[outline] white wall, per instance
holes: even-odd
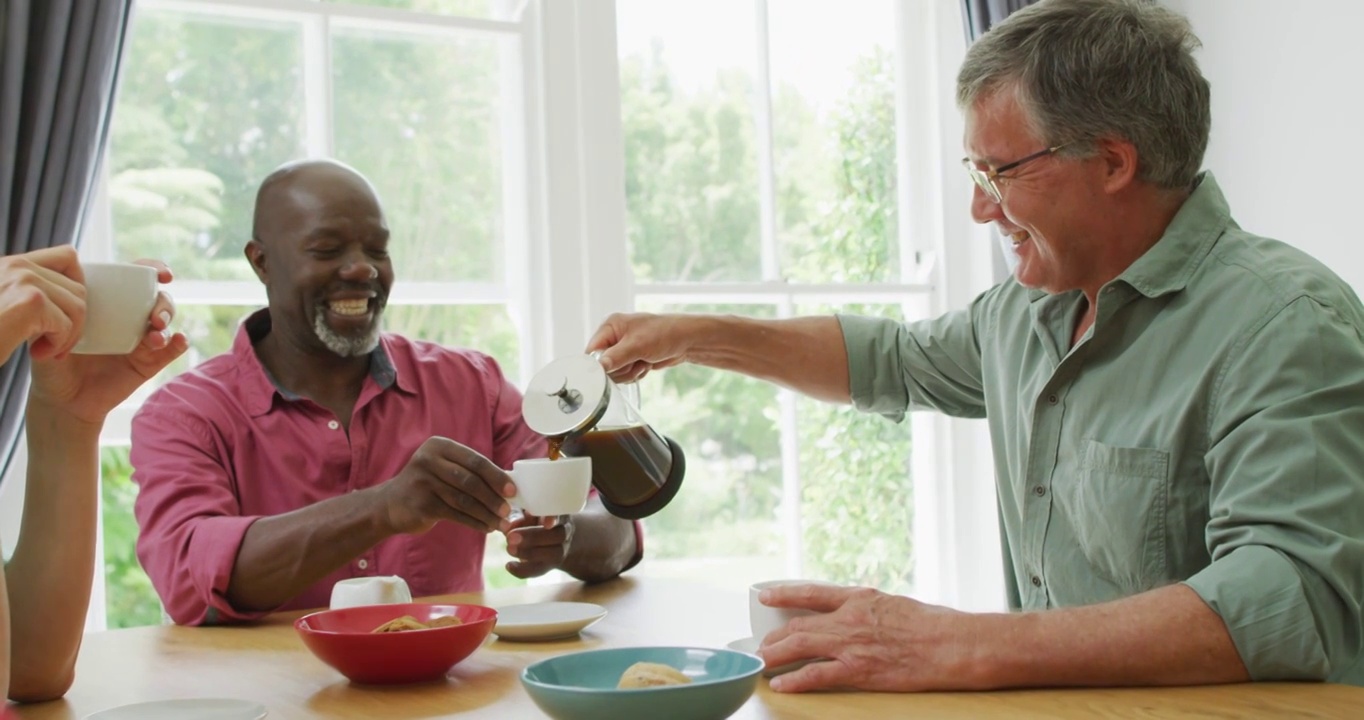
[[[1359,28],[1364,26],[1364,3],[1357,0],[1166,0],[1167,5],[1187,15],[1204,45],[1198,56],[1212,87],[1213,128],[1205,166],[1213,171],[1228,197],[1235,219],[1250,232],[1283,240],[1319,258],[1364,295],[1364,238],[1356,215],[1364,199],[1364,151],[1359,142],[1364,126],[1364,48],[1358,39]]]

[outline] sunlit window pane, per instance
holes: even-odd
[[[684,2],[621,0],[617,3],[629,239],[637,282],[757,280],[762,276],[756,135],[753,114],[755,46],[754,16],[746,3],[723,0]]]
[[[896,208],[896,166],[893,13],[890,0],[863,0],[851,3],[803,2],[769,2],[777,232],[784,278],[801,282],[871,282],[900,280]]]
[[[156,257],[168,261],[181,279],[247,279],[253,277],[241,251],[250,234],[255,192],[262,178],[278,164],[301,155],[304,149],[300,27],[290,23],[229,19],[142,9],[132,29],[112,125],[109,190],[118,258]]]
[[[682,490],[666,508],[647,519],[649,564],[662,567],[640,568],[646,572],[667,572],[671,565],[677,574],[691,574],[711,581],[745,585],[756,578],[781,576],[784,568],[784,545],[777,513],[781,499],[782,477],[779,424],[776,410],[777,387],[741,375],[685,364],[646,377],[641,384],[641,411],[650,425],[679,444],[685,453],[687,468]],[[653,311],[719,312],[772,317],[775,310],[770,306],[710,306],[662,307],[643,305]]]
[[[912,445],[909,422],[895,423],[878,415],[857,412],[850,407],[819,402],[803,398],[797,401],[798,452],[802,489],[801,509],[805,568],[808,575],[838,582],[879,588],[888,592],[908,592],[912,580],[913,562],[913,486],[910,467]],[[900,306],[846,305],[797,307],[797,314],[826,315],[835,312],[904,319]]]
[[[335,156],[355,166],[378,187],[392,234],[391,252],[398,278],[405,280],[447,281],[500,279],[503,241],[499,41],[491,38],[436,38],[379,34],[357,29],[336,30],[332,40]]]

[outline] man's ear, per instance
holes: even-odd
[[[248,261],[259,280],[263,283],[268,283],[268,273],[266,263],[266,254],[264,245],[258,240],[253,238],[245,246],[244,253]]]
[[[1131,142],[1121,138],[1103,138],[1097,141],[1098,156],[1104,162],[1104,191],[1111,193],[1124,189],[1137,180],[1139,166],[1139,158],[1136,148]]]

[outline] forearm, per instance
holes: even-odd
[[[226,596],[233,607],[242,611],[269,611],[290,600],[327,575],[346,564],[358,555],[394,533],[381,522],[371,490],[347,494],[288,513],[259,519],[246,530],[233,567]]]
[[[30,402],[26,415],[28,467],[25,501],[18,543],[6,569],[10,619],[10,696],[19,700],[41,700],[60,696],[71,684],[89,602],[94,570],[98,499],[99,425],[79,421],[37,402]]]
[[[582,512],[572,516],[573,535],[568,554],[560,568],[574,577],[589,582],[599,582],[614,578],[624,570],[633,558],[637,550],[634,526],[631,522],[611,515],[595,497]]]
[[[850,403],[848,361],[840,325],[835,317],[810,317],[776,320],[765,320],[731,316],[700,316],[695,319],[694,339],[686,359],[696,364],[737,372],[778,384],[817,399],[845,404]]]
[[[1250,679],[1222,619],[1191,589],[1183,585],[1172,585],[1113,602],[1075,608],[1004,615],[981,616],[981,688],[1048,686],[1140,686],[1183,685],[1243,682]]]

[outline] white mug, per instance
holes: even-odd
[[[400,576],[376,576],[346,579],[336,582],[332,589],[330,608],[337,609],[360,606],[390,604],[401,604],[413,602],[409,587]]]
[[[760,641],[770,633],[785,626],[791,620],[798,617],[816,614],[815,611],[796,608],[780,608],[764,605],[758,600],[762,590],[767,588],[792,585],[834,585],[833,583],[811,580],[787,579],[761,582],[751,585],[749,592],[749,612],[752,637]]]
[[[148,330],[149,316],[157,298],[157,270],[152,267],[127,263],[82,263],[86,290],[86,316],[81,337],[72,350],[73,353],[121,355],[130,353],[137,348]]]
[[[510,504],[529,514],[542,517],[573,514],[582,510],[586,503],[591,483],[591,457],[562,457],[556,460],[542,459],[523,459],[515,462],[510,474],[518,494],[508,500]]]

